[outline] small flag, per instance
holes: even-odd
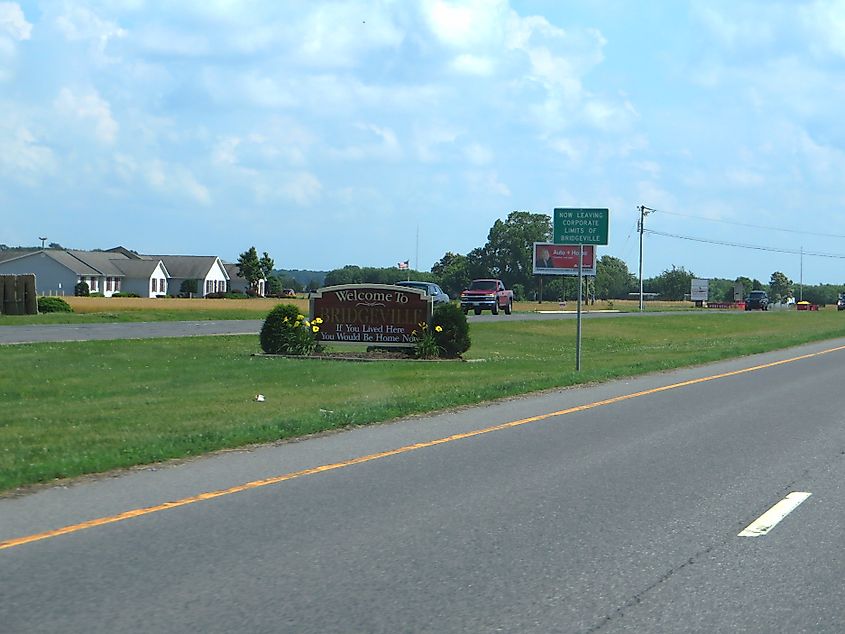
[[[409,260],[407,260],[403,262],[399,262],[397,265],[398,269],[402,270],[406,270],[409,269]]]

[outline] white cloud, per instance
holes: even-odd
[[[401,147],[393,130],[370,124],[356,124],[356,128],[369,133],[370,138],[375,137],[375,141],[368,140],[356,145],[350,145],[337,149],[329,149],[327,154],[335,160],[348,160],[355,161],[379,159],[384,160],[394,160],[400,157],[402,153]]]
[[[17,41],[29,40],[31,36],[32,26],[27,20],[21,8],[17,3],[7,2],[0,2],[0,36],[5,36]]]
[[[466,177],[471,189],[477,192],[488,195],[491,194],[504,197],[511,197],[511,192],[507,185],[499,180],[498,175],[495,171],[478,171],[475,170],[467,172]]]
[[[10,80],[15,74],[13,68],[16,62],[18,42],[30,39],[32,26],[26,19],[19,5],[9,2],[0,2],[0,81]]]
[[[35,136],[31,130],[22,125],[20,121],[7,120],[6,124],[0,125],[0,174],[5,174],[27,185],[33,186],[39,182],[43,176],[54,173],[56,166],[56,161],[53,151]]]
[[[817,0],[800,9],[809,31],[815,36],[813,43],[814,47],[841,57],[845,57],[845,3],[841,0]]]
[[[478,166],[482,166],[488,164],[493,160],[494,156],[491,149],[480,144],[474,143],[465,148],[464,153],[467,160],[472,164]]]
[[[464,74],[482,76],[488,76],[492,75],[495,69],[495,63],[493,59],[489,57],[469,54],[461,54],[454,58],[450,65],[457,72]]]
[[[734,170],[729,170],[725,176],[730,183],[742,187],[759,187],[765,183],[765,179],[760,173],[745,169],[738,169]]]
[[[270,188],[265,188],[264,195],[268,197],[269,194],[275,193],[302,206],[307,206],[316,202],[321,196],[323,187],[318,178],[313,173],[303,171],[287,175],[278,187]]]
[[[422,13],[431,31],[440,42],[456,49],[466,50],[489,45],[502,40],[505,21],[510,11],[506,0],[466,0],[462,2],[451,2],[444,0],[424,0],[422,4]]]
[[[92,11],[76,4],[66,4],[62,15],[55,18],[56,25],[69,41],[81,41],[90,40],[95,42],[99,51],[103,52],[112,38],[125,38],[128,32],[115,23],[101,18]]]
[[[441,157],[440,147],[454,144],[461,132],[447,124],[440,124],[432,124],[428,126],[416,126],[413,132],[413,143],[416,155],[419,160],[423,162],[429,163],[438,161]]]
[[[119,127],[117,123],[112,116],[110,105],[95,91],[78,95],[66,87],[61,89],[59,95],[53,104],[59,112],[67,116],[86,121],[92,121],[94,125],[94,132],[97,139],[102,142],[110,144],[115,141]]]
[[[143,169],[147,183],[154,189],[169,196],[180,197],[187,197],[203,205],[209,205],[212,201],[209,191],[203,184],[199,182],[191,171],[183,166],[166,163],[157,159],[148,163]]]

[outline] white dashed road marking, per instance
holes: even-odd
[[[763,536],[767,534],[783,519],[809,497],[812,494],[808,492],[792,492],[767,511],[737,535],[741,537],[754,537]]]

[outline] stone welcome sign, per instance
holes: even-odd
[[[312,294],[310,301],[310,319],[322,318],[318,338],[325,343],[349,343],[383,347],[413,347],[417,341],[413,331],[420,331],[420,323],[429,324],[433,310],[433,299],[422,290],[400,286],[373,284],[353,284],[321,288]]]

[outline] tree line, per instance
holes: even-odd
[[[401,271],[393,267],[363,267],[349,265],[328,272],[323,281],[324,286],[359,283],[391,284],[410,277],[419,280],[436,282],[455,299],[473,278],[500,278],[514,293],[516,300],[543,300],[556,301],[571,299],[577,295],[577,277],[533,275],[533,243],[552,241],[552,219],[550,215],[513,210],[504,221],[498,218],[489,230],[485,244],[463,254],[448,251],[432,266],[431,271]],[[710,301],[733,301],[735,285],[741,284],[743,298],[752,290],[767,290],[773,302],[802,294],[804,299],[819,304],[835,303],[840,287],[836,285],[803,286],[802,292],[783,272],[775,271],[767,283],[741,276],[733,280],[710,278]],[[623,299],[639,291],[639,281],[622,259],[603,254],[597,261],[596,276],[588,281],[589,294],[599,299]],[[689,297],[694,272],[673,266],[659,275],[643,280],[643,292],[656,293],[660,299],[679,301]],[[286,287],[300,289],[289,280]]]

